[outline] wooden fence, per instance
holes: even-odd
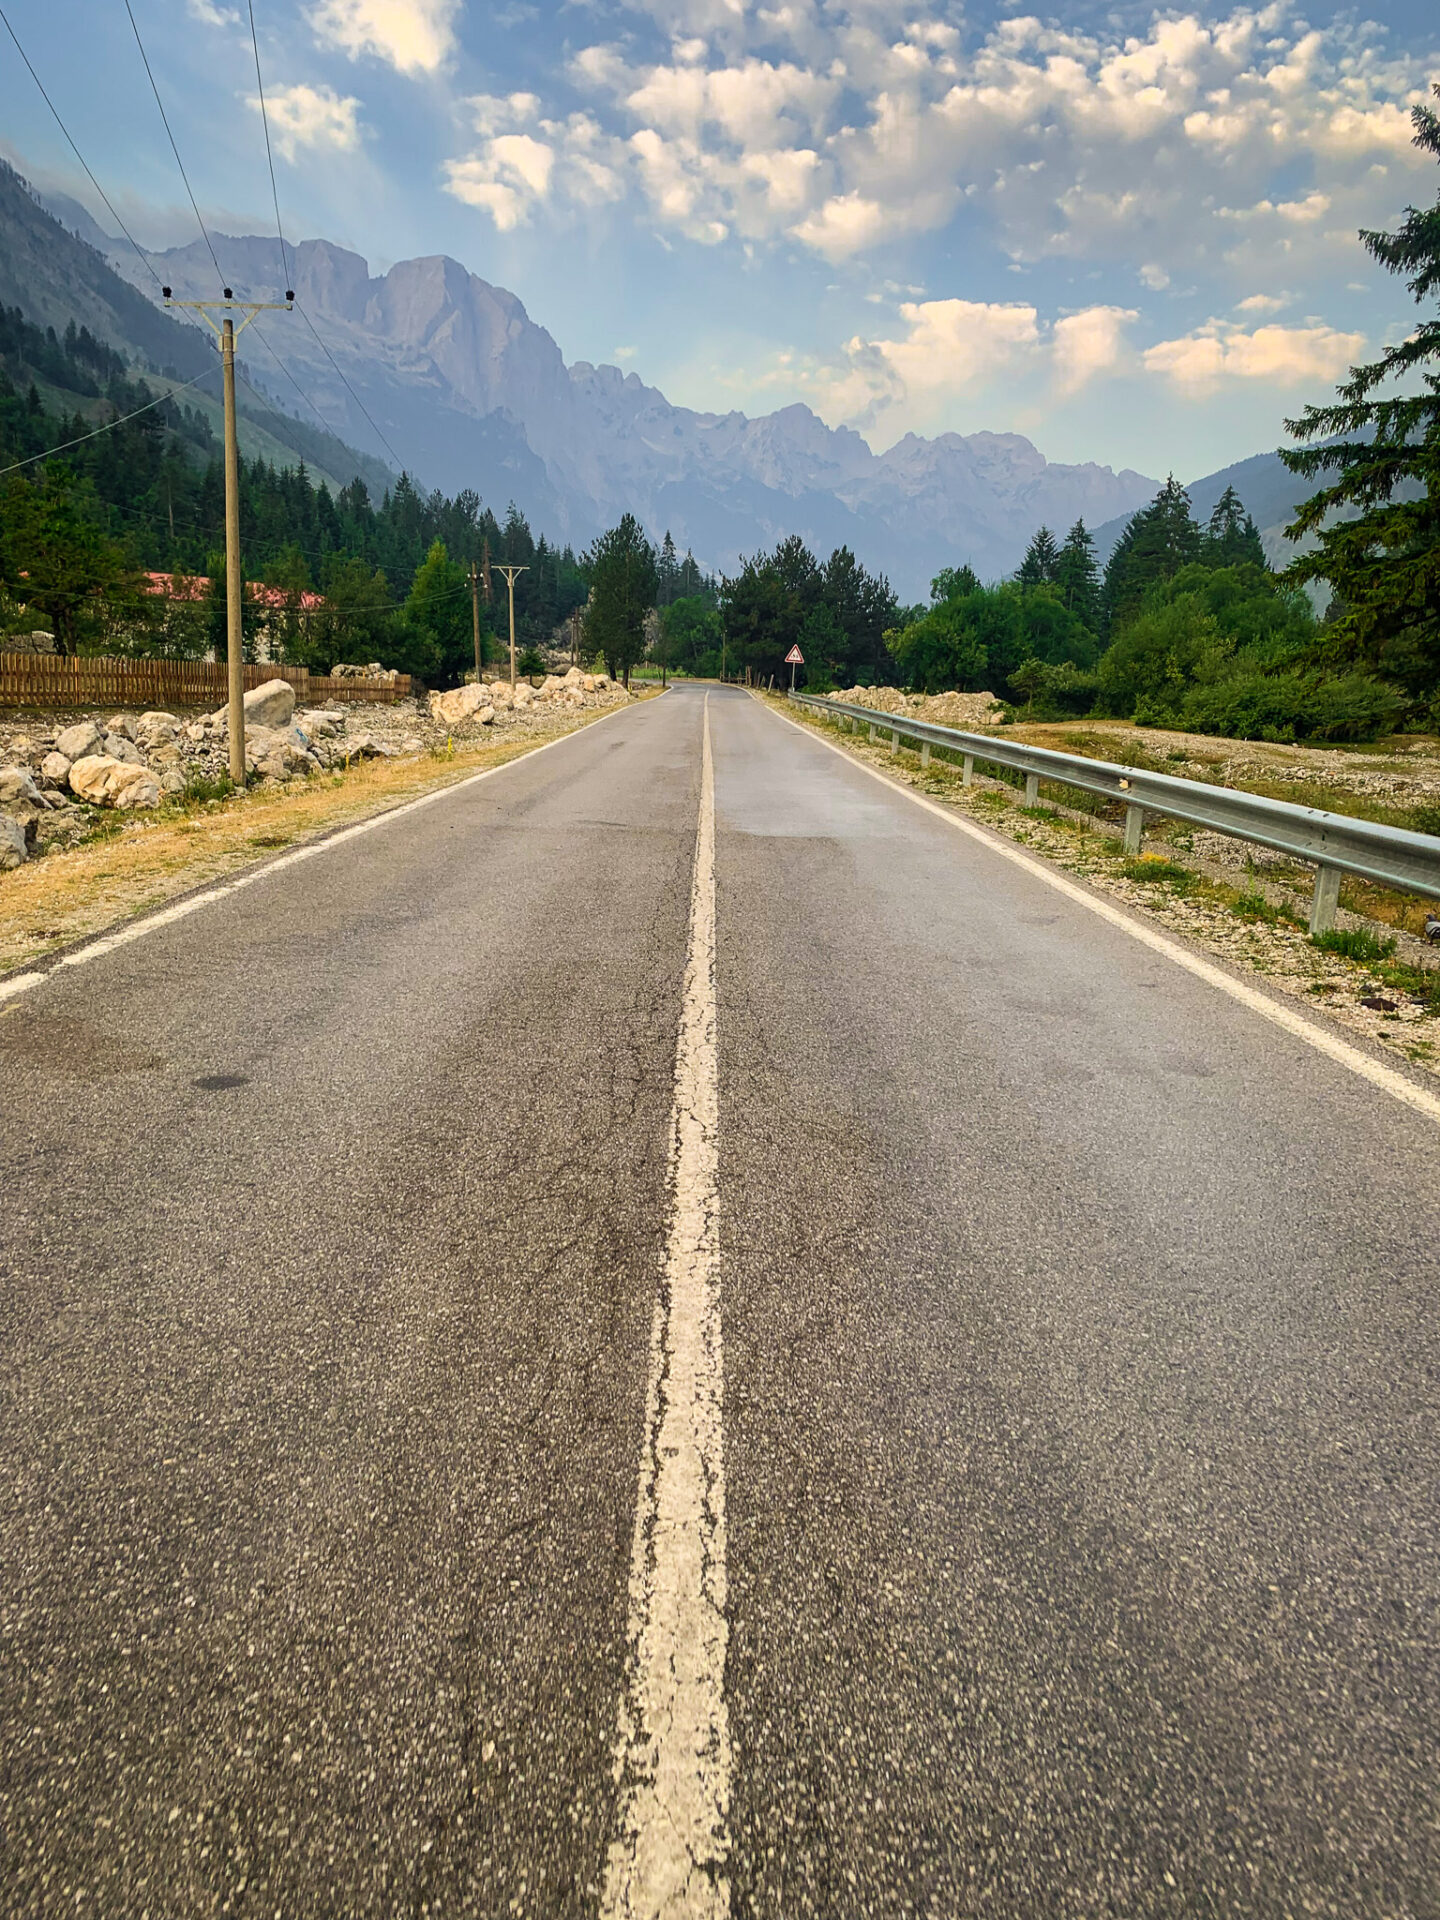
[[[0,652],[0,707],[85,708],[108,706],[132,709],[215,708],[225,702],[228,686],[226,665],[218,662],[153,658],[79,657]],[[410,676],[400,674],[393,683],[311,675],[306,668],[268,664],[247,665],[244,670],[246,690],[273,679],[284,679],[294,686],[298,705],[313,705],[332,700],[390,704],[410,693]]]

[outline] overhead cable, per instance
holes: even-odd
[[[0,7],[0,16],[31,76],[90,182],[113,219],[158,287],[162,282],[151,261],[119,215],[85,160],[70,132],[19,40],[7,15]]]
[[[166,132],[193,210],[222,287],[224,286],[224,275],[184,167],[158,88],[132,8],[129,0],[123,0]]]

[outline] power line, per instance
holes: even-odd
[[[129,0],[123,0],[166,132],[193,210],[222,286],[224,285],[224,275],[189,182],[146,52]]]
[[[284,276],[283,285],[288,289],[292,286],[279,206],[278,195],[268,123],[268,116],[263,87],[253,0],[247,0],[257,80],[257,88],[264,132],[267,160],[271,180],[276,222]]]
[[[399,471],[405,472],[404,464],[387,438],[379,428],[321,336],[317,331],[304,308],[297,302],[296,307],[312,336],[325,354],[327,359],[379,439],[386,448]]]
[[[157,285],[161,284],[159,276],[151,262],[119,215],[85,160],[21,44],[7,15],[0,8],[0,16],[31,76],[90,182],[108,211]]]
[[[54,456],[54,455],[107,433],[168,400],[175,394],[195,386],[215,372],[213,368],[206,370],[188,382],[182,383],[128,413],[89,432],[0,469],[0,477]]]

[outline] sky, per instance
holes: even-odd
[[[1023,432],[1049,457],[1193,477],[1283,442],[1285,417],[1328,396],[1348,365],[1411,330],[1417,312],[1404,288],[1369,259],[1356,235],[1435,199],[1440,173],[1413,145],[1409,109],[1440,77],[1440,18],[1428,0],[1386,0],[1383,23],[1327,7],[1064,4],[1051,11],[937,0],[578,0],[483,7],[454,0],[253,0],[282,216],[288,238],[324,237],[355,248],[380,272],[399,258],[444,252],[518,295],[568,358],[623,365],[682,405],[757,413],[799,401],[884,449],[908,432]],[[101,185],[145,245],[188,243],[198,232],[121,0],[4,0],[10,21]],[[246,0],[130,0],[202,214],[224,232],[274,231]],[[72,193],[111,226],[10,43],[0,34],[0,149],[38,185]]]

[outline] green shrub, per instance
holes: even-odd
[[[1190,688],[1180,707],[1180,721],[1188,730],[1241,738],[1277,741],[1370,739],[1393,729],[1404,711],[1405,699],[1397,690],[1358,672],[1332,676],[1292,672],[1271,674],[1249,671]]]
[[[1424,803],[1411,809],[1404,824],[1411,830],[1440,837],[1440,803]]]
[[[1366,929],[1331,929],[1311,936],[1312,944],[1322,950],[1362,963],[1375,963],[1389,958],[1395,952],[1396,944],[1395,938],[1378,936]]]

